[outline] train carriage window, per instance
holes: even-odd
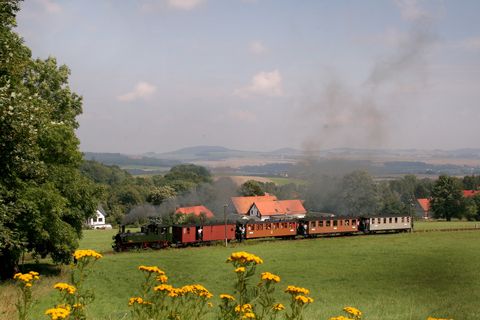
[[[319,221],[319,227],[323,227],[324,225],[324,221]]]
[[[267,224],[266,225],[266,229],[269,230],[271,229],[271,224],[269,223]]]
[[[274,229],[279,229],[279,223],[275,223],[274,225]]]
[[[357,224],[357,220],[352,220],[352,226],[356,226]]]
[[[350,220],[346,219],[348,220],[345,220],[345,226],[349,226],[350,224]]]
[[[377,223],[380,224],[381,224],[381,218],[377,218]]]
[[[337,226],[338,222],[339,221],[335,220],[334,219],[333,224],[334,227]]]
[[[186,228],[187,234],[190,234],[190,228],[188,227]]]
[[[383,218],[383,223],[387,223],[387,219],[385,218]]]
[[[328,219],[326,222],[326,227],[330,227],[331,223],[330,219],[329,221]]]
[[[339,223],[340,226],[343,226],[343,220],[340,220]]]
[[[407,217],[407,222],[410,222],[410,217]]]
[[[316,221],[311,221],[311,223],[310,223],[312,228],[316,227]]]
[[[395,223],[398,223],[398,218],[396,216],[394,219]]]
[[[405,222],[405,218],[403,217],[401,217],[401,222],[404,223]]]
[[[247,227],[248,231],[252,231],[252,226],[251,225],[247,225],[249,226]]]
[[[392,223],[392,218],[390,216],[389,221],[389,223]]]
[[[282,223],[282,228],[287,229],[288,227],[288,223],[284,222],[286,223]]]

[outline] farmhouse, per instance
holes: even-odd
[[[428,198],[419,198],[418,197],[417,202],[423,214],[423,218],[425,219],[429,219],[430,217],[430,208],[431,210],[430,203],[430,199]],[[472,197],[478,194],[480,194],[480,190],[462,190],[463,197],[467,198]]]
[[[307,212],[303,205],[302,200],[272,200],[270,201],[262,201],[254,202],[250,208],[248,212],[249,217],[254,217],[259,219],[262,221],[270,219],[287,218],[304,218]]]
[[[234,210],[234,213],[242,215],[248,215],[250,209],[255,202],[272,201],[276,201],[277,197],[276,196],[265,193],[265,195],[263,196],[255,196],[235,197],[231,197],[232,206]]]
[[[110,224],[106,224],[106,214],[102,207],[100,206],[99,206],[96,211],[94,217],[87,220],[87,227],[94,229],[112,229],[112,227]]]
[[[175,212],[177,214],[183,214],[185,215],[192,214],[196,216],[201,216],[202,212],[208,218],[212,218],[215,216],[214,215],[209,209],[202,205],[199,206],[183,207],[178,208]]]

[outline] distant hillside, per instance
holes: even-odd
[[[107,165],[128,166],[143,166],[164,167],[168,168],[181,163],[181,162],[177,160],[167,159],[161,159],[142,156],[131,156],[118,153],[104,153],[84,152],[84,159],[89,160],[94,160]]]

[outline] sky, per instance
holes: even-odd
[[[437,149],[480,148],[478,132],[480,101],[480,1],[414,0],[156,0],[25,0],[18,15],[16,30],[31,49],[33,57],[46,58],[51,55],[71,69],[70,88],[83,97],[83,114],[78,118],[80,126],[77,133],[82,151],[138,154],[148,152],[166,152],[189,146],[216,145],[243,150],[266,151],[289,147],[305,150],[319,150],[332,148]]]

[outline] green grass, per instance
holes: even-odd
[[[429,316],[452,318],[457,320],[468,319],[479,319],[477,307],[480,296],[480,278],[477,273],[480,262],[480,231],[464,231],[459,232],[441,232],[325,238],[289,241],[263,241],[246,243],[227,248],[219,246],[108,254],[98,261],[94,272],[88,280],[88,284],[95,289],[96,300],[90,307],[90,319],[120,319],[128,311],[127,302],[129,297],[136,294],[143,275],[136,269],[140,265],[157,265],[166,271],[172,284],[179,286],[191,283],[201,283],[217,295],[230,292],[234,276],[231,266],[224,261],[232,251],[245,250],[263,258],[265,262],[257,272],[269,271],[281,275],[280,289],[292,284],[309,288],[316,302],[309,308],[307,319],[325,319],[340,314],[343,306],[352,305],[363,311],[365,320],[402,320],[425,319]],[[63,271],[60,275],[44,277],[38,286],[40,301],[34,312],[39,314],[54,303],[55,293],[49,287],[66,277]],[[90,246],[101,251],[109,246],[100,243],[110,231],[93,231],[85,234],[81,247],[86,248]],[[12,309],[14,287],[4,283],[0,288],[0,307]],[[286,298],[284,294],[279,292],[279,298]],[[4,314],[2,319],[12,319]]]
[[[480,221],[449,221],[451,222],[443,221],[416,221],[414,224],[414,229],[418,231],[431,230],[453,229],[476,228],[480,228]]]

